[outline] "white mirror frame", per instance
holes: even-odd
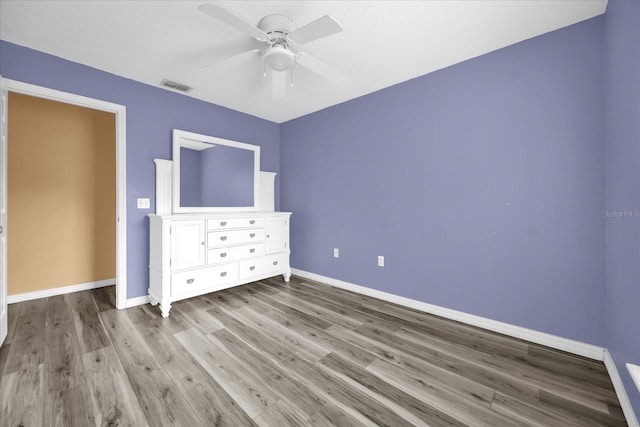
[[[177,129],[173,129],[173,193],[172,197],[173,203],[173,213],[200,213],[225,212],[258,211],[258,206],[260,198],[259,190],[260,186],[260,146],[225,139],[211,136],[194,133]],[[254,191],[253,206],[243,207],[224,207],[220,206],[212,207],[182,207],[180,203],[180,149],[184,140],[198,141],[253,151],[254,155],[253,185]]]

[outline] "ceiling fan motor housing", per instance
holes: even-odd
[[[284,15],[272,14],[264,17],[259,21],[258,27],[274,39],[282,38],[286,39],[286,36],[296,30],[297,26],[292,19]]]

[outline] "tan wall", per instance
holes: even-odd
[[[10,93],[8,115],[8,294],[11,295],[107,279],[115,277],[116,244],[115,114],[108,113],[18,94]]]

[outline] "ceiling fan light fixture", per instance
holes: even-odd
[[[267,48],[264,54],[264,59],[267,65],[272,69],[276,71],[283,71],[287,70],[292,67],[295,61],[295,54],[285,47],[281,45],[276,44],[271,46]]]

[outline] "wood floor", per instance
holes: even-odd
[[[145,305],[121,311],[114,310],[114,289],[106,288],[9,305],[9,337],[0,350],[0,425],[5,426],[277,426],[479,426],[623,426],[627,425],[604,364],[471,327],[335,288],[293,277],[289,285],[275,278],[175,303],[167,320],[160,317],[158,308]]]

